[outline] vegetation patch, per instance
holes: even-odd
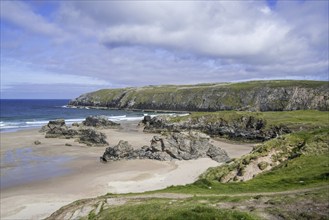
[[[160,200],[151,200],[145,201],[140,204],[134,204],[117,207],[113,207],[103,211],[95,219],[136,219],[166,219],[168,220],[173,219],[177,220],[182,219],[196,219],[194,220],[203,219],[246,219],[246,220],[253,219],[258,219],[258,218],[250,214],[235,210],[219,209],[208,204],[193,201],[185,200],[180,201],[178,200],[169,200],[164,199]]]

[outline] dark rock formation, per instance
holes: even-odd
[[[219,117],[215,119],[208,119],[204,117],[197,118],[196,120],[189,119],[178,122],[171,122],[170,117],[166,116],[158,116],[153,118],[145,125],[144,130],[146,132],[159,133],[165,131],[179,131],[198,130],[212,136],[224,136],[233,139],[243,139],[264,141],[278,136],[283,134],[290,133],[290,130],[286,126],[282,125],[276,126],[266,127],[266,121],[260,118],[256,118],[253,116],[242,116],[228,120]]]
[[[72,127],[80,127],[80,124],[78,122],[74,122],[73,124],[72,122]]]
[[[85,126],[95,127],[100,128],[112,128],[120,126],[120,124],[111,121],[105,116],[89,116],[81,123]]]
[[[164,161],[175,159],[180,160],[188,160],[200,158],[209,157],[214,160],[218,162],[225,162],[229,160],[229,158],[224,150],[209,143],[209,136],[198,132],[190,132],[186,133],[172,133],[165,137],[154,136],[149,147],[145,146],[140,149],[135,150],[125,141],[120,141],[118,145],[111,147],[107,148],[100,160],[104,161],[126,159],[152,159]]]
[[[49,123],[41,128],[40,132],[46,132],[45,137],[48,138],[67,138],[65,139],[76,138],[80,143],[84,143],[90,146],[101,146],[108,145],[107,141],[106,140],[106,136],[104,133],[97,131],[93,128],[92,128],[77,126],[77,124],[71,128],[67,127],[64,120],[62,119],[58,119],[60,120],[49,121]],[[66,146],[72,146],[67,144],[66,144]]]
[[[142,124],[147,125],[149,124],[151,120],[151,116],[144,116],[143,121],[142,119]]]
[[[102,158],[106,161],[110,160],[117,161],[115,160],[126,159],[134,159],[138,157],[138,155],[134,155],[137,153],[127,141],[120,140],[117,146],[111,147],[106,148],[106,150]]]
[[[48,138],[71,138],[76,137],[79,133],[77,130],[71,129],[66,126],[65,121],[64,119],[59,119],[57,120],[49,121],[49,123],[41,128],[40,132],[44,132],[46,133],[45,137]]]
[[[278,80],[276,81],[256,81],[236,83],[228,83],[176,86],[172,85],[162,86],[151,86],[140,88],[112,89],[107,89],[85,94],[71,101],[68,105],[79,106],[104,107],[110,108],[129,109],[145,109],[160,110],[183,111],[210,111],[233,110],[256,111],[272,111],[295,110],[306,110],[310,109],[319,110],[329,110],[329,91],[328,89],[329,83],[324,81],[306,81]]]
[[[79,131],[79,136],[78,141],[81,143],[87,144],[89,146],[101,146],[108,145],[108,143],[106,140],[107,136],[103,133],[95,130],[96,129],[90,128],[85,128],[80,130]]]

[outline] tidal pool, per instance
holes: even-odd
[[[70,161],[74,157],[66,156],[47,156],[39,155],[34,152],[33,148],[29,147],[21,148],[7,151],[1,156],[0,167],[1,171],[0,180],[0,188],[2,189],[14,186],[30,183],[34,181],[43,180],[62,175],[68,174],[72,171],[64,165]]]

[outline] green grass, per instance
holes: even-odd
[[[190,184],[183,186],[173,186],[157,192],[187,193],[188,194],[233,194],[246,193],[269,192],[276,192],[288,190],[321,186],[329,184],[329,153],[321,155],[303,156],[286,162],[271,171],[258,175],[253,179],[245,182],[221,183],[217,181],[209,181],[205,179],[201,179],[192,184]]]
[[[269,200],[265,203],[272,205],[266,209],[267,212],[273,215],[278,215],[283,219],[297,219],[301,220],[316,219],[329,219],[328,212],[329,188],[326,188],[304,193],[299,193],[294,195],[274,196]]]
[[[106,219],[130,219],[134,220],[139,219],[153,219],[182,220],[189,219],[193,220],[206,219],[225,219],[229,220],[238,219],[246,219],[244,220],[258,219],[258,218],[250,214],[239,211],[233,210],[218,209],[207,204],[201,204],[194,200],[169,200],[165,199],[157,200],[151,199],[138,204],[133,204],[116,207],[112,207],[100,213],[95,219],[105,220]]]
[[[202,120],[208,123],[214,123],[218,122],[222,119],[228,122],[231,122],[235,120],[241,120],[242,117],[249,117],[251,116],[265,121],[266,125],[266,129],[275,126],[284,125],[293,131],[306,130],[311,130],[316,128],[329,127],[329,113],[325,111],[307,110],[301,110],[299,111],[291,111],[269,112],[256,112],[234,111],[205,112],[192,112],[190,116],[176,117],[170,118],[170,122],[181,122],[190,120],[195,123]]]
[[[272,80],[268,81],[252,81],[236,83],[232,83],[225,86],[238,90],[245,89],[250,89],[268,87],[272,88],[285,87],[292,87],[296,86],[298,87],[313,88],[317,88],[321,86],[328,85],[328,82],[322,81],[318,81],[298,80]]]
[[[255,147],[252,152],[228,164],[213,168],[209,168],[206,172],[201,175],[199,180],[192,184],[181,186],[170,187],[164,190],[167,192],[202,193],[236,193],[257,192],[278,191],[328,184],[329,172],[329,128],[324,128],[306,132],[305,131],[286,135],[278,139],[273,139]],[[241,166],[248,164],[252,160],[266,155],[273,150],[280,152],[278,160],[284,158],[280,165],[271,170],[257,176],[249,181],[243,182],[219,183],[220,178],[235,169],[240,169]]]

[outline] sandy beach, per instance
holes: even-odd
[[[38,128],[1,134],[1,219],[43,219],[61,207],[76,200],[86,198],[98,196],[108,193],[117,193],[140,192],[165,188],[167,186],[191,183],[203,172],[210,167],[219,165],[218,163],[208,158],[202,158],[197,160],[183,161],[130,160],[125,160],[103,164],[99,162],[99,158],[103,153],[106,147],[88,147],[71,139],[44,138],[44,134],[38,132]],[[136,127],[138,122],[122,123],[121,129],[110,129],[102,130],[108,137],[109,146],[114,146],[121,140],[126,140],[134,147],[138,148],[150,144],[150,141],[155,134],[143,133],[141,129]],[[232,144],[211,140],[212,143],[225,149],[231,158],[235,158],[247,153],[252,149],[250,144]],[[41,141],[40,145],[33,144],[36,140]]]

